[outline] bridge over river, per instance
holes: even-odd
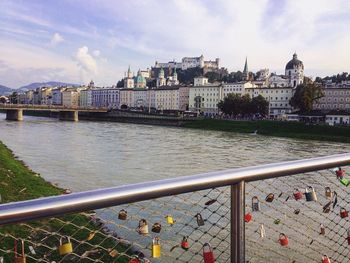
[[[106,112],[109,110],[106,108],[82,107],[69,107],[57,105],[34,105],[12,104],[0,104],[0,110],[6,111],[6,120],[23,121],[23,111],[45,111],[58,112],[59,120],[75,121],[79,121],[78,112],[88,112],[92,113],[101,112]]]

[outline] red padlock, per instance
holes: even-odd
[[[244,219],[246,223],[250,222],[252,219],[252,215],[250,213],[246,213],[248,214],[245,214]]]
[[[322,263],[331,263],[331,262],[327,255],[324,255],[322,258]]]
[[[342,179],[344,176],[344,170],[342,170],[339,166],[338,170],[335,171],[337,172],[335,172],[338,179]]]
[[[184,236],[182,242],[181,241],[181,246],[184,250],[188,250],[189,248],[188,236]]]
[[[299,200],[302,199],[303,194],[296,188],[295,189],[295,190],[293,194],[295,200]]]
[[[203,246],[203,253],[204,263],[215,263],[213,251],[209,243],[205,243]]]
[[[133,258],[129,260],[128,263],[141,263],[141,261],[137,258]]]
[[[279,236],[279,242],[281,246],[288,246],[289,240],[288,242],[288,237],[283,233],[282,232]]]
[[[341,218],[345,218],[349,216],[349,210],[348,212],[345,208],[341,208],[340,211],[340,216]]]

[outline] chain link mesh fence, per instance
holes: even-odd
[[[230,187],[221,187],[212,189],[150,200],[59,217],[0,227],[0,258],[5,262],[13,262],[15,258],[20,259],[22,252],[22,239],[27,262],[202,262],[213,254],[216,262],[230,262]],[[347,201],[346,172],[350,170],[345,167],[345,175],[342,181],[335,174],[335,170],[327,170],[247,183],[245,197],[246,195],[246,260],[250,262],[320,262],[324,254],[333,262],[346,262],[350,252],[348,248],[350,224],[347,212],[350,208]],[[310,186],[310,192],[306,195],[304,190]],[[307,202],[306,197],[312,200]],[[313,200],[316,195],[317,200]]]

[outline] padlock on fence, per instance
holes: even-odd
[[[325,263],[331,263],[331,262],[328,256],[326,255],[325,254],[322,258],[322,261],[320,262]]]
[[[196,217],[197,225],[199,226],[203,226],[205,224],[201,214],[199,213],[197,213],[195,217]]]
[[[347,238],[346,238],[349,246],[350,244],[350,230],[348,231],[347,232]]]
[[[253,196],[255,197],[252,197],[252,211],[260,211],[260,203],[257,196]]]
[[[345,178],[340,178],[342,179],[339,179],[342,185],[343,184],[344,186],[348,186],[349,184],[349,180]]]
[[[152,232],[159,233],[160,233],[161,229],[161,224],[159,223],[154,223],[152,227]]]
[[[69,237],[67,235],[66,238],[67,242],[65,243],[63,243],[63,237],[60,238],[59,253],[61,255],[65,255],[73,252],[73,247]]]
[[[153,258],[157,258],[161,256],[161,248],[160,241],[159,237],[155,237],[154,239],[153,237],[152,244],[152,256]]]
[[[126,220],[127,218],[127,211],[123,209],[118,213],[118,219],[121,220]]]
[[[23,240],[19,241],[21,242],[21,250],[20,255],[18,255],[17,250],[17,240],[15,240],[14,255],[14,263],[26,263],[26,259],[24,247],[24,242]]]
[[[246,213],[248,214],[245,214],[244,219],[245,222],[247,223],[251,221],[252,219],[252,215],[250,213]]]
[[[141,263],[141,260],[136,256],[135,256],[129,260],[128,263]]]
[[[325,228],[323,224],[321,224],[320,227],[320,235],[325,235]]]
[[[272,193],[270,193],[266,196],[265,201],[270,202],[272,202],[274,199],[274,194]]]
[[[145,219],[141,219],[139,222],[138,233],[143,235],[147,235],[149,232],[147,221]]]
[[[281,246],[288,246],[289,242],[288,237],[283,233],[282,232],[279,236],[279,242]]]
[[[264,238],[266,236],[266,232],[263,224],[261,224],[259,228],[259,233],[261,238]]]
[[[333,195],[332,191],[331,191],[330,187],[325,187],[325,195],[328,199],[332,199]]]
[[[204,263],[215,263],[214,255],[213,250],[210,245],[209,243],[205,243],[203,246],[203,255]]]
[[[313,187],[312,186],[308,186],[305,190],[305,193],[306,201],[317,201],[317,198],[316,193]]]
[[[170,215],[169,215],[165,216],[165,217],[168,224],[173,225],[175,222],[172,216]]]
[[[301,193],[303,192],[299,191],[299,189],[295,188],[294,191],[293,195],[295,200],[299,200],[302,199],[303,194]]]
[[[341,218],[345,218],[349,216],[349,210],[348,212],[345,208],[341,208],[340,211],[340,216]]]
[[[183,250],[188,250],[189,248],[188,236],[184,236],[182,241],[181,244],[181,248],[185,249]]]
[[[335,171],[336,175],[339,180],[343,179],[344,175],[344,169],[343,171],[341,167],[339,167],[338,170]]]

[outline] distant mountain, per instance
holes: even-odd
[[[0,96],[4,95],[8,95],[12,93],[14,90],[8,87],[1,85],[0,86]]]
[[[40,87],[51,86],[49,87],[56,86],[79,86],[78,84],[74,84],[61,82],[49,81],[51,82],[38,82],[29,84],[21,87],[16,90],[24,92],[29,90],[33,90]]]

